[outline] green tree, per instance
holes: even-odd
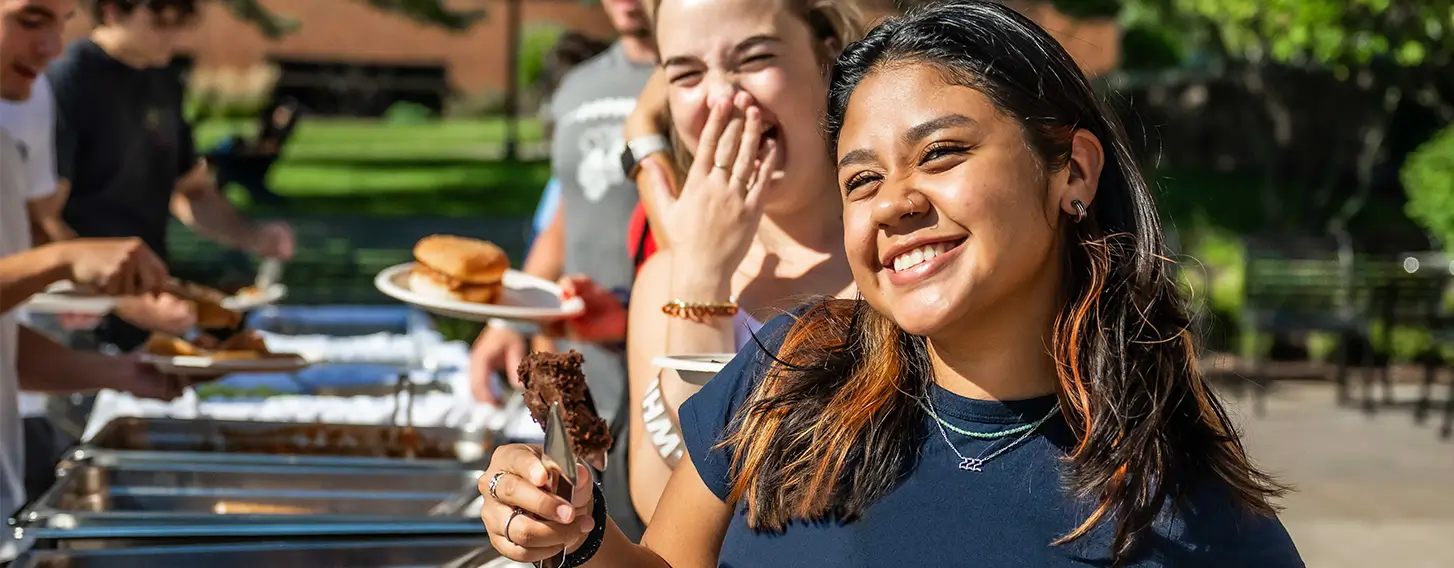
[[[1448,128],[1419,148],[1408,160],[1401,171],[1401,177],[1409,199],[1406,208],[1407,214],[1421,226],[1449,252],[1454,252],[1454,128]]]
[[[1306,172],[1281,179],[1281,187],[1299,187],[1298,196],[1266,191],[1263,202],[1269,216],[1290,215],[1293,209],[1324,208],[1307,218],[1325,218],[1325,230],[1341,235],[1368,201],[1374,168],[1385,155],[1385,144],[1392,115],[1402,102],[1414,102],[1436,109],[1444,121],[1454,120],[1454,84],[1448,72],[1454,50],[1454,0],[1138,0],[1202,19],[1212,30],[1217,50],[1225,55],[1230,69],[1261,97],[1271,126],[1266,137],[1252,142],[1266,145],[1270,180],[1286,153],[1299,151],[1294,145],[1320,145],[1327,150],[1322,172]],[[1320,127],[1320,140],[1295,139],[1296,121],[1306,119],[1310,104],[1335,111],[1312,119],[1328,122]],[[1335,172],[1348,163],[1355,167],[1357,184],[1341,184]],[[1323,81],[1329,73],[1336,81]]]
[[[380,10],[400,15],[421,23],[440,27],[453,32],[464,32],[485,15],[482,10],[451,10],[445,6],[446,0],[362,0]],[[253,23],[268,38],[278,38],[297,29],[298,25],[296,21],[275,13],[262,6],[259,0],[220,0],[238,19]]]

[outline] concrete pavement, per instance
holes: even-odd
[[[1454,568],[1454,442],[1440,442],[1436,430],[1437,417],[1421,428],[1414,425],[1409,410],[1386,410],[1371,418],[1360,412],[1335,406],[1331,382],[1285,382],[1273,389],[1265,418],[1254,417],[1250,403],[1228,396],[1232,414],[1244,430],[1247,448],[1257,463],[1294,486],[1295,492],[1287,497],[1282,518],[1310,568]],[[1412,391],[1401,385],[1401,398],[1410,399]],[[1437,387],[1435,396],[1443,396],[1446,387]]]

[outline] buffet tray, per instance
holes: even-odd
[[[71,459],[101,465],[117,465],[138,462],[204,463],[354,467],[410,467],[456,469],[471,467],[470,462],[484,457],[494,442],[489,432],[469,432],[443,427],[402,427],[398,426],[127,417],[120,417],[108,423],[92,438],[73,451]]]
[[[112,465],[63,462],[57,483],[12,520],[19,538],[56,539],[139,539],[201,537],[221,539],[252,536],[484,534],[483,524],[473,516],[429,516],[429,510],[479,478],[480,471],[409,468],[352,468],[231,464],[131,463]]]
[[[256,568],[260,566],[271,568],[437,568],[488,544],[479,538],[421,539],[360,541],[282,542],[211,545],[194,545],[92,550],[37,551],[22,555],[11,568],[145,568],[162,566],[224,568]],[[481,555],[482,560],[498,559],[499,554],[491,550]]]

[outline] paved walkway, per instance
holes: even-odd
[[[1284,383],[1272,392],[1265,418],[1253,417],[1250,404],[1230,398],[1233,413],[1244,429],[1248,450],[1257,462],[1296,488],[1286,500],[1282,518],[1310,568],[1454,568],[1454,442],[1441,442],[1432,424],[1417,428],[1406,410],[1389,410],[1370,418],[1360,412],[1336,407],[1330,383]]]

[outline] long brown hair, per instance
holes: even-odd
[[[1135,554],[1141,537],[1169,503],[1181,504],[1201,482],[1224,484],[1243,509],[1273,515],[1272,500],[1286,489],[1251,464],[1223,407],[1197,367],[1189,313],[1170,273],[1154,202],[1118,120],[1095,96],[1088,82],[1064,49],[1034,22],[997,3],[961,1],[937,5],[884,24],[844,51],[834,68],[827,121],[830,146],[835,146],[852,90],[872,72],[905,62],[933,65],[957,83],[979,90],[1007,115],[1019,119],[1028,145],[1049,172],[1066,167],[1074,131],[1086,128],[1104,143],[1108,156],[1087,221],[1065,225],[1062,305],[1052,333],[1062,411],[1076,442],[1066,457],[1068,489],[1098,505],[1080,526],[1053,544],[1070,543],[1106,521],[1114,524],[1113,561],[1119,565]],[[745,505],[750,527],[781,532],[794,519],[856,518],[893,487],[912,466],[926,418],[916,403],[932,381],[925,338],[910,336],[861,300],[824,300],[805,311],[789,331],[762,383],[736,418],[721,446],[733,449],[732,499]]]

